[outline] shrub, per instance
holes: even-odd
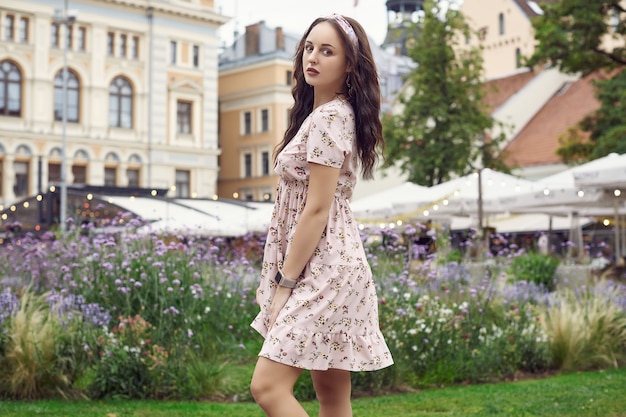
[[[528,252],[513,258],[510,267],[510,272],[514,280],[531,282],[544,287],[549,291],[554,291],[556,287],[556,279],[555,281],[556,272],[560,262],[556,257],[535,252]]]

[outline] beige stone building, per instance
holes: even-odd
[[[465,41],[467,46],[474,47],[483,47],[483,52],[485,79],[491,79],[513,73],[521,67],[523,57],[531,55],[534,50],[535,42],[531,19],[543,13],[538,1],[516,0],[490,0],[486,2],[482,0],[463,0],[461,11],[476,34]]]
[[[67,184],[168,189],[170,196],[189,197],[211,197],[216,194],[219,150],[217,132],[218,115],[217,84],[218,28],[229,19],[215,11],[213,0],[72,0],[69,12],[54,9],[64,6],[62,1],[42,0],[3,0],[0,5],[0,205],[6,206],[60,183],[64,142]],[[67,96],[63,101],[63,81],[64,55],[67,63]],[[63,117],[64,102],[67,107],[67,122],[64,136]]]
[[[273,201],[277,178],[273,170],[273,149],[280,142],[287,127],[289,109],[293,103],[291,92],[292,83],[293,55],[299,38],[283,32],[282,27],[270,28],[262,21],[246,27],[244,35],[236,38],[233,44],[221,54],[219,68],[219,101],[220,117],[219,130],[221,155],[218,195],[223,198],[232,198],[251,201]]]

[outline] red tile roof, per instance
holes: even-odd
[[[485,82],[486,90],[486,95],[483,101],[487,106],[490,113],[496,110],[501,105],[507,101],[520,90],[538,74],[532,71],[526,71],[509,76],[493,79]]]
[[[559,146],[559,138],[578,123],[586,116],[600,107],[600,103],[595,97],[595,92],[592,81],[601,77],[599,73],[593,73],[570,84],[564,85],[543,107],[505,148],[505,161],[509,166],[526,167],[539,165],[561,163],[560,157],[556,154],[556,150]]]

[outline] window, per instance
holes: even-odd
[[[251,153],[247,153],[245,154],[244,155],[244,178],[248,178],[252,177],[252,155]]]
[[[499,33],[500,35],[504,35],[505,33],[505,20],[504,15],[505,14],[501,13],[499,15]]]
[[[80,106],[79,97],[79,83],[78,78],[73,71],[67,70],[67,95],[66,97],[67,121],[72,122],[79,122],[79,110]],[[54,86],[54,119],[57,121],[63,121],[63,70],[60,70],[55,77]]]
[[[19,37],[19,41],[23,43],[27,43],[28,41],[28,25],[29,21],[27,17],[22,17],[20,20]]]
[[[14,16],[10,15],[6,15],[5,18],[5,40],[10,41],[14,40],[14,20],[15,20]]]
[[[72,167],[73,183],[76,184],[86,184],[87,180],[86,176],[87,168],[85,165],[73,165]]]
[[[199,66],[199,46],[197,45],[193,45],[193,66],[196,68],[200,67]]]
[[[115,37],[114,33],[110,32],[108,33],[107,34],[107,53],[109,56],[113,56],[114,54],[114,37]]]
[[[182,134],[190,134],[192,126],[192,103],[185,101],[177,101],[177,133]]]
[[[59,163],[50,162],[48,165],[48,182],[51,183],[60,183],[61,181],[61,164]]]
[[[268,132],[269,130],[269,110],[267,109],[262,109],[261,112],[261,131],[264,132]]]
[[[128,184],[128,187],[139,187],[139,183],[140,173],[138,168],[128,168],[126,172]]]
[[[15,179],[14,186],[14,193],[16,197],[23,197],[27,196],[29,191],[28,189],[29,163],[25,161],[15,161],[14,164]]]
[[[65,44],[68,49],[72,49],[73,44],[72,39],[73,27],[68,25],[68,26],[65,27],[65,32],[66,44]]]
[[[245,112],[244,115],[244,135],[248,135],[252,133],[252,116],[251,112]]]
[[[78,32],[78,48],[81,52],[86,50],[86,28],[84,27],[79,27]]]
[[[59,45],[59,25],[55,24],[52,24],[51,29],[51,46],[54,47],[58,47]]]
[[[171,41],[170,44],[170,62],[171,64],[175,64],[176,62],[177,50],[177,45],[175,41]]]
[[[190,198],[190,171],[184,170],[176,170],[175,177],[176,197],[183,198]]]
[[[123,34],[120,37],[120,57],[126,57],[127,47],[127,35]]]
[[[20,117],[21,115],[21,104],[22,80],[20,71],[16,65],[8,61],[2,61],[0,64],[0,115]]]
[[[520,48],[516,48],[515,52],[515,56],[516,68],[520,68],[522,64],[521,62],[522,58],[521,56],[521,52]]]
[[[293,72],[289,70],[287,71],[286,72],[286,84],[287,86],[291,86],[293,81]]]
[[[133,92],[129,81],[121,77],[117,77],[111,82],[109,91],[110,99],[110,126],[124,128],[132,128],[132,108]]]
[[[131,58],[136,59],[138,58],[139,50],[139,39],[137,36],[133,36],[132,38],[131,47]]]
[[[268,176],[270,172],[270,153],[267,151],[263,151],[262,154],[262,176]]]
[[[484,26],[484,27],[479,28],[477,32],[478,36],[478,39],[481,41],[485,41],[486,37],[488,33],[488,26]]]
[[[117,176],[117,171],[115,167],[105,167],[104,172],[104,185],[107,186],[116,186],[117,184],[116,178]]]

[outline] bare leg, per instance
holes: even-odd
[[[326,371],[311,371],[311,374],[315,390],[320,404],[319,417],[352,417],[351,396],[351,377],[350,372],[336,369],[330,369]]]
[[[275,362],[266,358],[260,357],[257,362],[251,382],[251,392],[256,402],[263,410],[268,417],[308,417],[308,415],[293,395],[293,386],[303,370]]]

